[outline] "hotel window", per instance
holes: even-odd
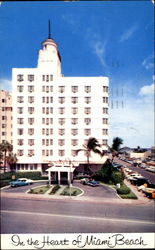
[[[108,87],[107,86],[103,86],[103,92],[108,92]]]
[[[46,103],[49,103],[49,97],[46,97]]]
[[[28,75],[28,81],[32,82],[33,80],[34,82],[34,75]]]
[[[103,135],[108,135],[108,130],[107,129],[103,129],[102,132]]]
[[[59,86],[59,93],[64,93],[65,91],[65,86]]]
[[[50,118],[50,124],[53,124],[53,118]]]
[[[65,108],[59,108],[59,114],[64,114],[65,112]]]
[[[71,89],[73,93],[79,92],[78,91],[78,86],[72,86]]]
[[[42,112],[44,115],[45,111],[45,107],[42,108]]]
[[[84,121],[86,125],[89,125],[91,123],[91,119],[89,118],[85,118]]]
[[[46,139],[46,146],[49,146],[49,139]]]
[[[78,134],[78,129],[71,129],[71,134],[74,136]]]
[[[28,92],[34,92],[34,86],[30,85],[28,87]]]
[[[24,86],[17,86],[17,91],[19,92],[23,92],[24,88]]]
[[[59,124],[62,125],[65,123],[65,119],[63,118],[59,118]]]
[[[86,114],[90,114],[91,112],[91,108],[84,108],[85,115]]]
[[[42,92],[45,92],[45,86],[42,86]]]
[[[49,114],[49,107],[47,107],[46,110],[46,114]]]
[[[42,75],[42,81],[45,81],[45,75]]]
[[[22,150],[18,150],[17,152],[18,156],[23,156],[24,155],[24,151]]]
[[[22,107],[18,107],[17,110],[18,114],[23,114],[23,112],[24,108]]]
[[[42,118],[42,124],[45,124],[45,118]]]
[[[49,129],[46,129],[46,135],[49,135]]]
[[[53,154],[53,150],[50,150],[50,156],[54,155]]]
[[[46,82],[49,82],[49,75],[46,75]]]
[[[49,118],[46,118],[46,125],[49,125]]]
[[[53,145],[53,139],[50,139],[50,145]]]
[[[34,139],[28,139],[28,144],[29,146],[33,146],[34,144]]]
[[[61,136],[65,134],[65,130],[63,129],[59,129],[58,132],[60,136],[61,134]]]
[[[50,129],[50,135],[53,135],[53,129]]]
[[[42,131],[42,135],[45,135],[45,129],[43,127]]]
[[[75,125],[78,124],[78,119],[76,118],[72,118],[71,120],[71,124]]]
[[[71,97],[71,102],[74,104],[78,103],[78,97]]]
[[[65,150],[59,150],[58,153],[59,156],[64,156],[65,154]]]
[[[50,103],[53,103],[53,97],[50,97]]]
[[[103,97],[103,103],[108,103],[108,97]]]
[[[65,144],[65,140],[61,139],[59,139],[58,142],[59,146],[64,146]]]
[[[53,75],[50,75],[50,81],[53,81]]]
[[[18,74],[20,75],[17,75],[17,81],[22,82],[20,81],[24,81],[24,76],[22,74]]]
[[[59,97],[59,103],[61,104],[65,103],[65,97]]]
[[[87,93],[91,92],[91,86],[86,86],[84,87],[85,89],[86,94]]]
[[[6,128],[7,127],[6,124],[2,124],[2,128]]]
[[[34,107],[28,107],[28,110],[29,114],[35,113],[34,112]]]
[[[19,103],[23,103],[24,101],[24,97],[22,96],[17,96],[17,102]]]
[[[52,115],[53,111],[53,108],[50,107],[50,112]]]
[[[2,107],[2,111],[5,111],[5,107]]]
[[[34,129],[30,128],[29,130],[28,128],[28,133],[29,135],[33,135],[34,133]]]
[[[6,116],[2,116],[2,120],[7,120],[7,117]]]
[[[19,135],[23,135],[23,131],[25,130],[22,129],[17,129],[17,134]]]
[[[45,97],[42,97],[42,103],[45,103]]]
[[[50,92],[53,92],[53,86],[50,86]]]
[[[73,146],[77,146],[78,144],[78,140],[71,140],[71,145]]]
[[[103,118],[102,121],[103,124],[108,124],[108,119],[107,118]]]
[[[24,142],[23,139],[18,139],[17,142],[18,145],[21,146],[25,143]]]
[[[87,104],[91,103],[91,97],[85,97],[85,103]]]
[[[34,150],[28,150],[28,156],[30,156],[30,157],[34,155]]]
[[[46,93],[49,93],[49,86],[46,86]]]
[[[45,145],[45,139],[42,139],[42,145]]]
[[[33,103],[34,101],[34,96],[28,96],[28,101],[29,103]]]
[[[28,118],[28,122],[31,126],[34,122],[34,118]]]
[[[103,139],[105,140],[102,140],[102,144],[105,145],[107,145],[107,140]]]
[[[45,153],[45,150],[42,150],[42,154],[44,157]]]
[[[108,114],[108,108],[103,108],[103,114]]]
[[[88,143],[88,139],[85,139],[84,141],[84,145],[87,145]]]
[[[72,110],[72,114],[77,114],[78,112],[78,108],[71,108]]]
[[[74,158],[77,154],[76,153],[76,150],[71,150],[71,154]]]
[[[24,118],[17,118],[17,123],[19,124],[23,124],[24,122]]]
[[[91,134],[91,129],[84,129],[84,133],[87,137],[88,136]]]

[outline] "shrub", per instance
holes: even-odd
[[[123,172],[116,171],[112,173],[112,182],[115,184],[119,183],[122,184],[124,179],[124,177],[122,173]]]
[[[60,189],[60,185],[57,185],[53,187],[50,193],[51,194],[55,194],[58,189]]]
[[[72,196],[76,196],[77,195],[77,191],[75,191],[77,190],[73,191]]]
[[[128,186],[123,185],[119,188],[117,188],[117,193],[120,194],[129,194],[130,192],[130,188],[126,187]]]
[[[122,199],[137,199],[137,197],[134,193],[130,192],[129,194],[124,194],[120,195]]]

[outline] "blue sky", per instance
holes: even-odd
[[[0,46],[1,50],[0,63],[0,82],[3,89],[11,90],[11,72],[12,68],[27,68],[36,67],[37,63],[37,54],[43,40],[47,38],[48,32],[48,19],[51,19],[51,30],[52,36],[59,46],[59,50],[62,58],[62,73],[66,76],[108,76],[110,81],[110,120],[109,143],[111,144],[113,137],[118,136],[122,137],[124,141],[124,146],[140,147],[151,147],[154,143],[153,138],[154,132],[153,115],[153,88],[154,70],[153,59],[154,55],[153,40],[154,35],[153,32],[153,2],[149,1],[80,1],[76,2],[62,1],[18,2],[5,2],[0,5]]]

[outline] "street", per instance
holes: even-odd
[[[152,200],[150,203],[136,206],[131,204],[99,203],[101,202],[95,203],[91,201],[87,201],[67,199],[59,200],[55,199],[47,200],[34,200],[30,198],[26,199],[18,198],[3,197],[1,204],[1,233],[94,233],[127,232],[154,232],[154,203]]]

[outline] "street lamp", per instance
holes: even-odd
[[[70,158],[66,158],[65,160],[69,163],[70,168],[70,172],[69,175],[70,173],[69,184],[69,193],[71,198],[71,162]]]

